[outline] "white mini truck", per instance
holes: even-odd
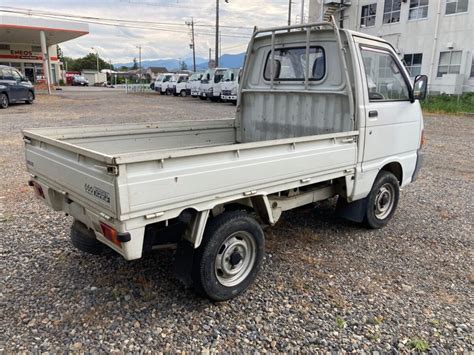
[[[264,257],[264,235],[261,225],[275,225],[284,211],[338,196],[337,213],[353,221],[363,222],[370,228],[382,228],[393,217],[398,203],[400,188],[415,180],[422,160],[423,122],[419,100],[426,95],[427,76],[418,76],[412,86],[408,74],[391,45],[379,38],[337,28],[334,23],[325,23],[256,30],[250,42],[240,84],[236,119],[180,121],[139,124],[30,129],[23,132],[26,150],[26,163],[36,195],[56,211],[63,211],[75,218],[71,231],[72,244],[81,250],[98,254],[107,246],[129,260],[140,259],[145,251],[171,245],[176,247],[175,270],[178,277],[212,300],[227,300],[243,292],[255,280]]]

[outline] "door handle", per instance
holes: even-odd
[[[373,118],[378,117],[378,111],[374,110],[373,111],[369,111],[369,118]]]

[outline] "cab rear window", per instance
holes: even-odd
[[[273,79],[279,81],[305,81],[306,61],[306,47],[299,47],[297,48],[285,48],[275,49],[273,72]],[[308,62],[309,68],[309,80],[314,81],[320,80],[325,76],[326,70],[326,63],[325,52],[323,48],[319,46],[314,46],[309,48],[309,58]],[[265,80],[271,80],[272,72],[272,64],[271,66],[272,54],[269,50],[265,66],[264,75]]]

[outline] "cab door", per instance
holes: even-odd
[[[402,175],[403,185],[411,181],[412,174],[415,168],[422,126],[420,103],[412,101],[412,90],[408,75],[392,48],[388,44],[364,38],[356,37],[355,41],[358,48],[358,55],[362,76],[365,110],[365,141],[363,149],[362,168],[363,172],[378,170],[390,162],[398,162],[402,166],[403,176]]]

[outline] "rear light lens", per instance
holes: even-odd
[[[426,142],[426,139],[424,134],[424,130],[422,130],[420,144],[420,150],[423,147]]]
[[[101,227],[103,236],[112,242],[116,245],[120,247],[121,247],[121,243],[118,238],[118,234],[116,230],[108,225],[104,223],[100,222]]]

